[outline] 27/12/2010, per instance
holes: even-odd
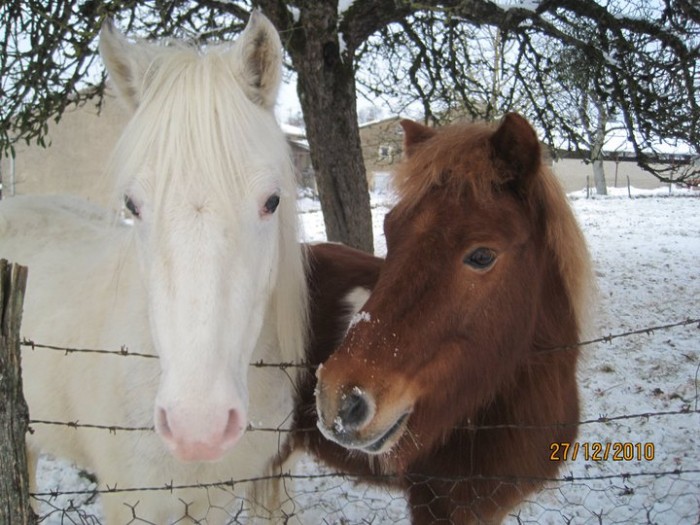
[[[554,442],[550,444],[550,461],[574,461],[580,457],[586,461],[606,461],[610,460],[615,461],[651,461],[654,459],[655,451],[654,443],[648,442],[643,443],[627,442],[609,442],[605,443],[597,442]]]

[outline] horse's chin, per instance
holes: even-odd
[[[219,447],[210,447],[197,444],[196,445],[184,447],[169,447],[170,452],[174,458],[183,463],[212,463],[221,460],[230,449]]]
[[[337,443],[345,448],[358,451],[370,455],[382,455],[388,453],[397,444],[407,431],[407,424],[410,416],[410,412],[405,412],[389,426],[381,430],[373,432],[368,436],[352,432],[338,431],[334,429],[328,429],[319,421],[318,426],[323,435],[328,439]]]

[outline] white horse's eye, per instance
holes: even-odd
[[[126,207],[132,214],[136,218],[141,218],[141,212],[139,207],[130,196],[126,195],[124,197],[124,202]]]
[[[279,204],[280,200],[280,196],[277,194],[272,194],[267,200],[263,208],[263,215],[269,215],[273,214],[276,210]]]

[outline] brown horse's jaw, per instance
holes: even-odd
[[[363,451],[369,454],[381,454],[389,451],[401,438],[406,431],[407,427],[407,424],[410,414],[405,412],[385,433],[375,440],[358,448]]]
[[[398,442],[406,432],[410,412],[404,412],[390,424],[384,426],[379,430],[373,429],[371,424],[361,429],[353,429],[345,427],[338,416],[329,425],[325,424],[322,415],[316,424],[324,437],[348,449],[360,451],[372,455],[379,455],[389,452]]]

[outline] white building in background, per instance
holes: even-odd
[[[128,113],[114,97],[106,94],[101,113],[91,101],[79,106],[73,105],[67,108],[58,123],[50,120],[46,140],[47,148],[34,144],[17,143],[15,159],[3,158],[1,165],[4,184],[4,197],[13,195],[69,193],[79,195],[104,206],[108,206],[110,185],[105,176],[105,169],[113,148],[127,121]]]

